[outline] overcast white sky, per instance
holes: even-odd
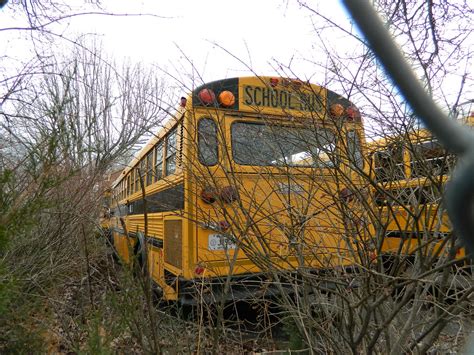
[[[275,60],[284,64],[290,64],[295,71],[296,76],[319,83],[317,69],[308,61],[315,53],[315,44],[318,40],[315,35],[310,12],[306,9],[300,7],[295,0],[249,0],[229,1],[207,0],[144,0],[140,1],[120,0],[102,0],[102,5],[106,10],[116,13],[149,13],[157,16],[124,17],[94,16],[78,17],[70,21],[68,25],[53,29],[69,38],[85,33],[96,33],[103,43],[104,49],[119,61],[126,58],[153,64],[162,69],[174,73],[184,73],[195,76],[201,75],[205,82],[235,76],[252,75],[247,66],[251,67],[258,75],[276,75],[277,64]],[[16,31],[0,32],[0,50],[4,53],[21,58],[29,58],[24,49],[28,40],[27,33],[20,34]],[[320,9],[327,15],[349,26],[348,18],[340,2],[336,0],[322,0],[311,3],[312,8]],[[15,19],[15,0],[10,0],[9,4],[0,11],[0,27],[14,26],[19,24]],[[82,7],[84,1],[76,0],[69,2]],[[27,37],[26,41],[21,41],[17,38],[22,35]],[[245,63],[240,62],[225,50],[226,50]]]
[[[116,56],[129,56],[135,59],[156,63],[163,67],[168,68],[184,66],[182,70],[190,70],[191,65],[186,63],[187,56],[192,62],[205,81],[243,75],[250,73],[244,65],[223,50],[220,45],[250,66],[260,75],[275,75],[275,58],[286,64],[293,60],[293,67],[298,69],[298,75],[308,77],[314,74],[314,68],[303,59],[310,53],[316,40],[309,11],[298,6],[295,1],[275,0],[251,0],[229,1],[207,0],[142,1],[108,0],[103,4],[113,12],[152,13],[166,18],[141,17],[137,18],[97,18],[93,25],[96,32],[104,34],[104,43],[114,50]],[[340,19],[346,16],[339,1],[320,1],[318,7],[323,6],[326,13]]]
[[[313,21],[322,21],[307,9],[298,5],[297,0],[248,0],[230,1],[208,0],[101,0],[104,9],[114,13],[131,14],[148,13],[156,16],[137,16],[119,17],[95,15],[78,17],[53,29],[71,39],[86,33],[94,34],[103,44],[105,51],[119,62],[128,58],[133,62],[143,62],[154,66],[158,77],[166,77],[167,72],[188,84],[200,84],[200,77],[206,82],[236,76],[253,75],[249,67],[258,75],[275,75],[282,74],[278,64],[291,65],[292,72],[284,76],[303,78],[317,84],[326,85],[325,70],[331,63],[326,62],[327,56],[320,48],[322,43],[341,55],[345,52],[349,56],[356,50],[355,45],[339,32],[327,29],[322,32],[323,42],[317,35],[313,27]],[[0,31],[0,52],[16,58],[8,63],[5,59],[0,68],[0,76],[5,73],[7,65],[18,65],[34,55],[25,48],[32,48],[27,31]],[[339,0],[315,0],[310,2],[311,6],[347,29],[351,30],[351,23],[348,16]],[[18,25],[15,15],[18,0],[11,0],[0,12],[0,28]],[[84,0],[71,0],[67,3],[84,7]],[[462,80],[454,75],[454,88]],[[345,94],[330,83],[332,90]],[[457,91],[446,89],[447,93]],[[321,22],[316,26],[321,30]]]
[[[315,56],[320,59],[326,56],[318,53],[317,47],[319,40],[315,34],[313,24],[314,18],[309,10],[301,7],[296,0],[247,0],[231,1],[209,0],[100,0],[104,11],[117,14],[150,14],[154,16],[114,16],[92,15],[78,16],[48,28],[62,37],[55,36],[55,46],[46,41],[42,47],[40,41],[31,41],[30,31],[0,31],[0,52],[8,55],[12,60],[3,60],[0,69],[0,80],[10,73],[18,73],[22,65],[38,53],[47,56],[59,51],[68,56],[68,38],[73,40],[86,34],[89,41],[96,37],[102,44],[106,56],[120,62],[128,59],[132,62],[143,62],[156,68],[157,77],[165,79],[169,91],[167,99],[172,106],[179,96],[186,95],[194,85],[230,77],[253,75],[284,75],[279,67],[279,62],[295,71],[284,76],[303,78],[317,84],[324,84],[324,70],[311,62]],[[24,13],[17,0],[11,0],[0,12],[0,28],[23,26],[28,27],[24,20]],[[339,0],[320,0],[311,2],[312,8],[323,11],[326,15],[350,26],[348,17]],[[99,11],[94,7],[85,8],[83,0],[69,0],[73,12]],[[332,44],[336,45],[337,38],[333,36]],[[185,85],[176,83],[176,78]]]

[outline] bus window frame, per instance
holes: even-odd
[[[126,180],[127,178],[127,183],[126,196],[132,195],[131,194],[131,172],[129,172],[128,174],[127,172]]]
[[[218,125],[214,119],[212,117],[208,116],[204,116],[199,118],[197,125],[197,154],[199,162],[203,165],[209,167],[216,166],[219,162],[220,155],[219,154],[219,146],[218,129]],[[213,127],[215,130],[215,162],[211,163],[208,163],[203,160],[203,157],[201,153],[201,139],[202,141],[200,130],[200,126],[203,121],[209,121],[213,123]]]
[[[408,177],[410,179],[418,179],[430,175],[428,176],[438,177],[449,176],[454,165],[451,161],[454,155],[448,151],[435,139],[430,139],[410,144],[409,149],[405,148],[407,152],[407,156],[409,168],[410,169]],[[432,166],[428,166],[428,162],[430,163],[435,160],[442,162],[442,167],[443,171],[434,171]],[[427,151],[432,151],[437,150],[443,154],[438,154],[434,157],[427,158],[425,155]],[[421,164],[421,170],[416,168],[417,164]],[[429,149],[425,147],[430,146]]]
[[[134,173],[134,179],[135,187],[133,193],[140,191],[140,183],[139,181],[140,177],[138,164],[136,164],[133,169]]]
[[[154,150],[154,147],[145,155],[144,160],[145,158],[146,175],[145,186],[150,186],[153,182],[153,167],[154,169],[153,163],[153,159],[155,148]]]
[[[363,170],[365,165],[362,146],[362,141],[358,130],[354,128],[351,128],[346,131],[346,136],[345,138],[347,146],[347,158],[349,163],[349,167],[353,170],[360,169],[358,170]],[[350,149],[352,148],[351,143],[352,143],[354,147],[359,147],[354,152]],[[360,154],[357,159],[356,154]],[[352,138],[349,136],[353,134]],[[357,164],[359,160],[360,164]]]
[[[373,157],[374,178],[376,183],[386,183],[396,181],[405,180],[409,178],[409,174],[406,168],[406,159],[405,148],[402,142],[392,142],[382,149],[375,151],[372,157]],[[378,164],[381,156],[385,156],[384,160],[395,164],[390,166],[390,168],[384,179],[379,179],[377,171],[382,169],[386,171],[386,166]],[[397,162],[397,160],[392,159],[394,152],[392,147],[398,146],[401,160]],[[401,174],[400,176],[394,176],[396,172],[394,168],[398,169]],[[388,155],[389,159],[385,159]]]
[[[139,181],[140,191],[141,189],[141,185],[142,185],[140,181],[141,180],[143,181],[143,185],[146,186],[146,156],[144,156],[137,165],[139,168],[139,174],[140,172]]]
[[[307,169],[330,170],[339,169],[341,161],[340,156],[339,140],[335,130],[330,127],[324,127],[321,125],[317,127],[321,129],[328,130],[332,133],[334,139],[334,147],[333,159],[328,160],[332,165],[327,166],[321,165],[299,165],[297,164],[293,165],[285,163],[286,164],[259,165],[261,164],[243,164],[235,160],[235,155],[232,126],[236,123],[241,123],[254,124],[258,125],[269,126],[264,122],[252,119],[236,119],[231,122],[229,126],[230,144],[231,155],[233,163],[243,167],[248,167],[271,168],[280,169],[283,167],[288,167],[294,169]],[[291,127],[295,127],[287,124],[283,121],[272,123],[273,126],[284,127],[286,126]],[[309,129],[302,125],[296,128]]]
[[[130,183],[131,181],[129,195],[132,195],[135,191],[135,176],[134,178],[135,173],[135,169],[133,168],[131,169],[130,170]]]
[[[160,141],[155,144],[153,149],[154,153],[153,166],[154,164],[154,182],[156,182],[160,180],[164,177],[163,169],[164,157],[164,148],[165,144],[163,139],[160,140]],[[158,161],[158,156],[162,157],[160,161]],[[162,154],[157,154],[160,153]]]
[[[169,131],[165,137],[164,142],[165,140],[164,161],[164,176],[167,176],[175,174],[177,170],[177,157],[178,145],[177,147],[178,141],[178,128],[177,130],[178,125],[177,125],[172,128]],[[169,153],[170,149],[169,148],[169,141],[171,136],[173,136],[174,134],[174,150],[175,151],[170,154]],[[168,161],[171,161],[171,159],[174,159],[174,170],[170,173],[168,166]]]

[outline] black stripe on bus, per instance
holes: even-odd
[[[184,184],[180,184],[169,188],[147,196],[146,198],[147,202],[147,213],[165,212],[184,209]],[[127,205],[121,205],[114,209],[113,212],[114,216],[119,217],[130,215],[144,214],[145,211],[143,198],[133,202],[132,202]]]
[[[146,243],[158,248],[163,248],[163,240],[152,237],[146,237]],[[126,237],[125,232],[123,229],[115,228],[111,228],[112,231],[116,233],[120,236]],[[137,238],[137,233],[131,232],[129,232],[128,235],[131,238]]]
[[[149,237],[147,237],[146,240],[147,244],[149,244],[153,246],[154,247],[159,248],[163,248],[163,240],[161,239],[157,239]]]
[[[111,231],[118,234],[120,236],[126,237],[125,231],[123,229],[119,228],[111,228]],[[128,235],[131,238],[137,238],[136,233],[132,232],[129,232]]]

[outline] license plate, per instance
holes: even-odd
[[[236,244],[229,238],[224,235],[220,234],[210,234],[208,238],[208,250],[214,251],[219,250],[225,250],[234,249],[236,248]]]

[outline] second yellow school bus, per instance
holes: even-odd
[[[373,177],[377,187],[374,191],[373,201],[380,211],[380,222],[385,232],[381,252],[391,255],[413,255],[417,253],[423,257],[435,260],[444,254],[451,253],[453,258],[460,259],[465,258],[465,249],[460,246],[460,242],[454,242],[452,226],[446,210],[443,205],[443,192],[455,162],[455,157],[444,149],[428,130],[422,129],[409,131],[404,135],[399,135],[382,139],[372,144],[372,159]],[[468,116],[464,123],[471,128],[474,124],[474,116]]]
[[[359,111],[350,101],[321,86],[279,77],[240,77],[211,82],[196,88],[187,98],[183,98],[176,112],[128,165],[113,185],[113,207],[110,225],[115,248],[123,260],[130,261],[135,257],[162,292],[165,299],[193,303],[201,296],[209,300],[253,297],[257,294],[282,292],[272,281],[283,271],[300,270],[327,270],[355,265],[359,262],[356,250],[359,239],[350,234],[353,230],[344,211],[349,208],[351,217],[361,212],[350,196],[354,188],[354,172],[364,170],[362,146],[364,138],[362,122]]]

